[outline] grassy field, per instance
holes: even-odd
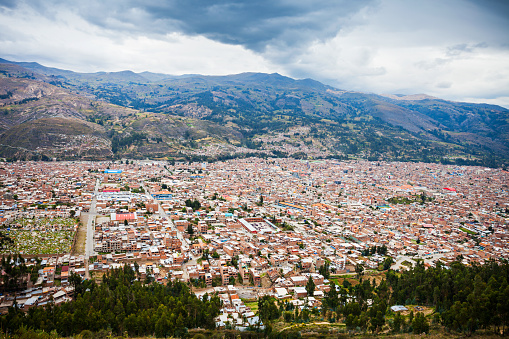
[[[258,302],[254,301],[256,302],[245,302],[245,305],[250,308],[251,308],[251,309],[255,314],[258,310]]]
[[[469,230],[463,227],[459,227],[459,229],[468,234],[472,235],[476,235],[478,233]]]

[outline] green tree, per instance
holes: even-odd
[[[330,277],[330,265],[328,261],[326,261],[324,265],[322,265],[319,269],[319,274],[321,274],[325,279],[329,279]]]
[[[314,295],[315,287],[316,287],[314,282],[311,276],[312,275],[310,275],[307,283],[305,289],[306,287],[307,294],[308,296],[312,296]]]
[[[400,313],[401,312],[396,312],[392,323],[391,324],[391,330],[395,333],[399,332],[404,322],[404,320]]]
[[[264,296],[258,299],[258,313],[260,318],[264,324],[267,324],[271,321],[280,318],[280,311],[275,302],[275,298],[268,296]]]
[[[413,333],[415,334],[428,333],[430,328],[429,324],[427,320],[422,312],[418,312],[415,316],[412,323]]]
[[[358,279],[363,276],[364,272],[364,265],[360,263],[358,263],[357,265],[356,263],[355,270],[356,274],[357,272],[357,277]]]
[[[73,299],[76,300],[77,296],[83,292],[83,281],[82,277],[74,272],[71,272],[68,279],[69,284],[73,287],[74,291],[73,295]]]
[[[325,294],[325,295],[322,306],[325,310],[327,307],[335,311],[339,305],[339,299],[338,294],[335,283],[332,280],[330,284],[330,289]]]

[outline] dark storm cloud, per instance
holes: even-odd
[[[3,8],[14,8],[16,5],[16,0],[0,0],[0,9]]]
[[[498,16],[503,17],[509,20],[509,1],[505,0],[468,0],[473,3],[480,8],[491,12]]]
[[[58,1],[51,6],[48,1],[31,4],[48,13],[54,8],[65,7],[97,26],[117,31],[123,31],[127,33],[149,35],[154,34],[181,33],[187,35],[200,35],[219,42],[243,46],[254,51],[261,52],[269,45],[294,47],[315,40],[323,41],[336,35],[349,18],[365,7],[377,2],[373,0],[358,0],[354,1],[344,0],[293,1],[279,0],[244,0],[240,1],[178,0],[163,1],[159,0],[139,1],[88,1],[71,5],[67,2]]]
[[[293,77],[315,79],[340,88],[381,93],[424,93],[443,98],[480,102],[486,98],[509,107],[509,98],[504,90],[509,87],[509,1],[481,0],[271,0],[209,0],[92,0],[82,1],[56,0],[0,0],[0,47],[1,57],[22,61],[47,61],[49,66],[85,71],[132,69],[174,74],[192,73],[219,74],[248,71],[276,72]]]

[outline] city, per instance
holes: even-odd
[[[155,161],[124,160],[113,162],[26,162],[2,163],[0,167],[2,234],[13,240],[2,248],[3,255],[20,253],[29,267],[42,259],[37,277],[31,277],[25,291],[1,295],[0,310],[3,314],[16,302],[22,310],[45,305],[52,300],[58,304],[72,299],[74,290],[68,278],[73,274],[98,281],[109,270],[127,265],[136,269],[140,281],[166,284],[168,280],[189,283],[197,296],[216,293],[222,302],[221,314],[215,320],[219,329],[234,318],[237,328],[248,328],[259,320],[248,301],[270,296],[290,302],[296,307],[321,308],[321,301],[332,285],[329,273],[336,277],[358,273],[359,267],[366,271],[407,270],[421,260],[426,267],[446,266],[457,260],[468,266],[509,258],[509,172],[499,169],[418,163],[393,163],[358,161],[271,159],[248,158],[211,163],[174,163]],[[311,296],[305,287],[311,278],[315,286]]]

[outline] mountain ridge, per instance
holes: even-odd
[[[361,157],[376,160],[433,161],[464,163],[506,164],[509,157],[509,110],[495,105],[453,102],[424,95],[382,95],[336,89],[312,79],[297,80],[275,73],[270,74],[250,72],[221,76],[190,75],[176,76],[146,72],[136,73],[131,71],[84,73],[49,68],[36,63],[14,63],[1,59],[0,64],[1,79],[0,97],[8,94],[9,81],[21,81],[47,84],[54,93],[64,90],[78,102],[85,99],[101,108],[74,118],[105,123],[107,137],[111,141],[114,134],[123,133],[155,133],[155,139],[164,141],[173,151],[166,152],[161,149],[156,153],[164,158],[183,157],[205,159],[254,153],[263,156],[299,156],[305,158],[330,157]],[[157,127],[139,123],[141,114],[150,114],[152,119],[164,122],[167,116],[173,119],[194,119],[190,125],[205,129],[173,134],[169,132],[154,132]],[[48,106],[39,105],[49,99],[13,103],[11,98],[0,101],[4,113],[8,103],[11,111],[39,107],[40,116],[48,116]],[[226,154],[207,155],[206,149],[217,143],[227,148]],[[150,136],[137,147],[131,147],[132,153],[112,152],[112,156],[134,156],[142,144],[150,144]],[[0,119],[0,133],[9,128],[9,117]],[[224,135],[212,133],[208,126],[213,126]],[[111,113],[122,108],[130,111],[125,114]],[[111,105],[109,111],[104,109],[106,104]],[[23,100],[30,100],[26,92]],[[139,156],[152,156],[146,152]]]

